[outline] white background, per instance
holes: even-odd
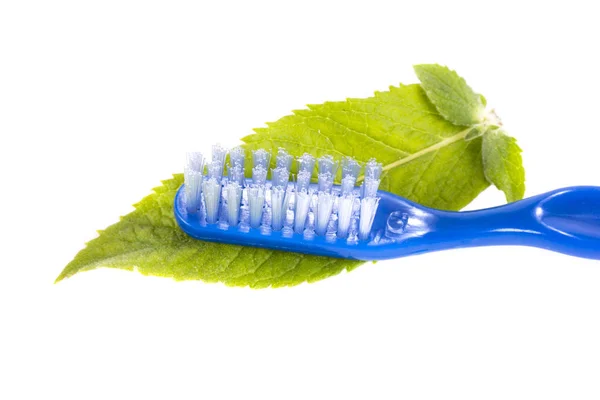
[[[395,399],[596,399],[600,397],[600,263],[527,248],[487,248],[460,250],[371,264],[318,283],[285,289],[255,291],[199,282],[178,282],[117,270],[85,272],[54,286],[53,280],[95,231],[109,225],[173,172],[181,171],[184,150],[206,150],[217,140],[229,146],[258,127],[308,103],[367,96],[392,84],[417,82],[411,64],[435,61],[453,67],[488,99],[522,147],[527,176],[527,196],[575,184],[598,184],[600,64],[597,51],[600,28],[593,2],[409,2],[287,2],[25,1],[7,0],[0,5],[0,399],[245,399]],[[490,188],[470,208],[501,204],[504,196]]]

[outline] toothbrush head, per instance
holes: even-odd
[[[198,173],[198,159],[203,161],[205,157],[193,152],[193,167],[186,167],[184,174],[184,184],[175,198],[175,214],[180,227],[191,236],[203,240],[222,242],[315,254],[355,258],[349,250],[367,246],[376,239],[377,233],[374,227],[381,197],[378,190],[382,167],[375,159],[367,162],[364,169],[357,159],[345,157],[341,160],[342,178],[341,185],[333,184],[340,162],[328,154],[318,158],[306,153],[297,158],[297,171],[291,171],[293,157],[284,149],[279,149],[275,157],[262,148],[251,152],[252,165],[251,178],[243,178],[245,151],[239,147],[230,151],[230,163],[227,167],[228,173],[223,174],[223,165],[227,151],[218,145],[213,147],[212,162],[207,165],[207,174]],[[362,186],[355,186],[362,170],[364,174]],[[310,182],[317,165],[317,182]],[[271,165],[270,180],[266,179]]]

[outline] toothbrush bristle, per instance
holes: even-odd
[[[306,171],[312,176],[315,164],[315,157],[308,153],[304,153],[301,157],[298,158],[298,169],[299,173],[303,171]]]
[[[203,169],[205,161],[203,154],[199,152],[190,152],[186,153],[186,168],[188,168],[194,171],[203,172]]]
[[[360,210],[359,227],[359,240],[367,240],[369,237],[371,229],[380,198],[374,197],[366,197],[361,200]]]
[[[243,185],[244,177],[244,169],[242,165],[233,165],[235,166],[228,165],[228,178],[229,182],[234,182],[241,186]]]
[[[272,186],[276,188],[278,187],[283,188],[287,187],[289,180],[289,174],[290,174],[289,170],[284,167],[278,167],[271,170],[271,174]]]
[[[221,176],[222,174],[222,168],[223,168],[225,164],[225,160],[227,153],[227,149],[223,147],[219,144],[217,144],[212,147],[212,161],[211,159],[212,164],[214,164],[219,163],[221,167]]]
[[[350,175],[346,175],[346,176],[342,178],[341,191],[342,195],[348,195],[352,193],[354,189],[356,181],[356,178]]]
[[[216,180],[219,181],[222,179],[223,173],[223,165],[220,161],[216,160],[212,160],[214,161],[210,163],[207,166],[208,178],[211,178]]]
[[[233,167],[239,166],[239,167],[243,168],[244,166],[245,156],[245,152],[243,148],[241,147],[236,147],[232,149],[231,149],[229,153],[230,155],[230,162]]]
[[[365,177],[374,179],[375,180],[379,180],[382,172],[382,164],[378,162],[373,158],[366,163],[365,168]]]
[[[296,233],[303,234],[304,232],[306,221],[308,217],[308,214],[312,197],[312,193],[307,192],[306,190],[303,190],[295,193],[296,199],[295,197],[296,204],[294,218],[294,230]]]
[[[353,190],[361,168],[359,163],[354,159],[350,157],[344,157],[342,160],[342,195],[349,195]]]
[[[331,191],[333,187],[333,183],[334,175],[328,172],[324,172],[326,173],[319,173],[318,176],[318,191],[321,192],[327,193],[331,192]]]
[[[240,184],[234,181],[227,183],[226,189],[227,195],[227,221],[229,225],[234,227],[238,225],[239,221],[239,215],[240,207],[242,196],[242,188]]]
[[[338,215],[338,219],[337,236],[340,238],[347,238],[350,226],[354,201],[354,195],[348,195],[339,198]]]
[[[271,217],[272,229],[276,231],[280,231],[283,227],[283,223],[286,216],[288,207],[286,202],[284,204],[286,193],[285,189],[281,186],[273,186],[271,193]]]
[[[261,165],[256,165],[252,170],[252,179],[253,185],[259,185],[261,186],[266,184],[267,170],[266,168]]]
[[[308,189],[310,184],[311,174],[308,170],[302,170],[298,173],[297,177],[296,188],[296,192],[300,192],[309,190]]]
[[[264,186],[258,186],[252,185],[248,190],[248,200],[250,215],[250,226],[256,229],[260,228],[261,222],[262,222],[263,210],[265,199],[265,190]]]
[[[259,150],[255,150],[252,152],[253,162],[253,167],[255,168],[259,166],[260,166],[266,170],[268,169],[270,161],[270,153],[263,149],[257,149]]]
[[[188,213],[196,213],[199,209],[201,205],[201,199],[204,164],[204,156],[199,152],[188,152],[186,155],[186,163],[184,169],[184,180],[186,191],[186,204]]]
[[[319,173],[328,173],[335,176],[339,163],[334,160],[333,156],[329,155],[325,155],[320,157],[317,161],[318,169]]]
[[[315,223],[315,230],[317,235],[324,236],[327,232],[333,209],[336,197],[335,195],[329,192],[319,192],[318,196]]]
[[[221,182],[214,177],[209,177],[208,179],[204,179],[203,184],[203,191],[205,203],[206,211],[206,223],[213,224],[217,222],[221,197]]]
[[[379,201],[377,194],[383,166],[372,158],[364,166],[364,179],[360,188],[356,186],[362,165],[352,157],[344,157],[341,162],[341,186],[333,186],[340,163],[329,154],[316,158],[308,152],[297,158],[298,170],[294,180],[290,180],[293,157],[283,148],[278,149],[275,159],[275,168],[271,168],[271,181],[266,181],[272,155],[264,149],[252,150],[252,179],[246,181],[244,167],[245,153],[243,148],[237,147],[230,151],[226,177],[223,176],[224,164],[228,151],[219,145],[214,145],[211,163],[205,165],[205,158],[199,153],[187,153],[184,177],[186,211],[209,224],[218,224],[219,229],[238,229],[243,232],[257,228],[263,235],[280,230],[282,237],[291,237],[295,233],[308,240],[316,236],[324,237],[327,241],[344,240],[349,244],[370,240],[372,227]],[[317,184],[310,183],[317,165]]]
[[[276,167],[279,168],[283,168],[289,171],[291,170],[292,160],[293,162],[293,156],[288,153],[284,148],[279,148],[278,151],[276,158]]]
[[[351,157],[344,157],[342,160],[342,178],[348,176],[352,176],[356,180],[361,169],[361,167],[357,160]]]

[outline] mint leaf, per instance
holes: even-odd
[[[494,131],[488,131],[483,137],[483,145],[482,147],[484,171],[486,178],[499,189],[504,192],[508,202],[516,201],[523,198],[525,190],[525,172],[522,164],[521,149],[514,138],[509,136],[502,130],[496,130]]]
[[[467,85],[466,81],[455,72],[446,67],[435,64],[422,64],[414,66],[414,70],[429,98],[436,107],[440,114],[444,116],[447,120],[455,124],[465,126],[473,125],[483,121],[486,102],[485,97],[476,93]]]
[[[56,281],[60,281],[79,272],[102,267],[107,267],[138,271],[145,275],[152,275],[173,278],[177,280],[202,280],[208,282],[222,282],[231,286],[249,286],[254,288],[292,286],[306,281],[311,282],[337,274],[345,269],[352,270],[362,263],[358,261],[338,259],[199,241],[190,238],[179,229],[173,216],[173,202],[177,190],[183,182],[183,176],[179,174],[172,179],[167,180],[150,195],[137,204],[135,211],[124,217],[117,223],[100,232],[99,237],[90,241],[64,269]]]
[[[476,95],[476,106],[471,102],[447,105],[426,83],[394,87],[365,99],[352,99],[309,106],[255,131],[256,133],[242,139],[246,149],[264,148],[273,151],[284,146],[293,156],[308,152],[316,156],[331,154],[337,157],[352,156],[364,162],[375,156],[385,166],[380,189],[390,191],[427,206],[457,211],[470,202],[492,182],[502,188],[512,188],[510,182],[517,182],[513,170],[506,167],[504,159],[514,160],[514,148],[492,143],[486,130],[492,125],[477,121],[477,130],[460,121],[460,115],[472,115],[474,109],[485,104],[484,96]],[[221,282],[233,286],[248,286],[256,288],[290,286],[319,280],[359,266],[361,262],[198,241],[190,238],[179,229],[173,217],[173,203],[175,194],[183,180],[181,175],[176,175],[136,205],[136,209],[88,243],[65,268],[57,279],[58,281],[82,271],[103,267],[137,270],[143,274],[169,277],[179,280],[202,280],[208,282]],[[438,85],[459,88],[465,81],[449,69],[450,74],[441,73],[437,75]],[[486,177],[482,160],[482,142],[486,144]],[[511,198],[520,192],[512,189]],[[463,89],[461,93],[473,93]]]

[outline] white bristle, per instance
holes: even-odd
[[[252,169],[252,181],[253,185],[264,185],[266,182],[267,173],[267,169],[262,166],[263,165],[258,165]]]
[[[221,197],[221,182],[215,178],[211,177],[212,178],[204,179],[202,186],[203,186],[204,197],[206,210],[206,217],[207,223],[212,224],[216,223],[218,218],[219,209]]]
[[[227,193],[227,220],[230,226],[237,226],[239,221],[239,214],[242,195],[242,190],[241,186],[236,182],[229,182],[226,187]]]
[[[212,162],[214,163],[218,161],[223,167],[225,164],[225,160],[227,153],[227,149],[220,145],[221,144],[217,144],[212,146]]]
[[[319,174],[323,173],[327,173],[335,176],[339,165],[336,161],[335,163],[333,156],[329,155],[324,155],[317,159],[318,170]]]
[[[358,175],[360,171],[360,164],[354,159],[350,157],[344,157],[342,160],[342,187],[341,189],[342,195],[347,195],[351,193],[354,188]]]
[[[245,154],[244,149],[241,147],[236,147],[232,149],[231,149],[229,153],[230,155],[230,163],[233,167],[238,166],[239,166],[243,169],[244,168],[244,164]]]
[[[207,166],[208,178],[210,179],[214,179],[220,182],[222,178],[223,170],[223,164],[218,160],[214,160],[209,164]]]
[[[253,186],[248,188],[248,202],[250,214],[250,226],[253,228],[259,228],[262,220],[263,210],[265,199],[265,190],[263,186]]]
[[[294,232],[302,234],[304,231],[305,225],[308,213],[310,207],[311,199],[312,195],[305,190],[299,191],[296,192],[296,199],[294,225]]]
[[[313,172],[315,163],[315,157],[308,153],[304,153],[301,157],[298,158],[298,170],[299,172],[303,171],[307,171],[311,177]]]
[[[360,171],[361,167],[359,163],[354,158],[350,157],[344,157],[342,160],[342,178],[348,176],[352,176],[356,180]]]
[[[347,238],[353,212],[354,201],[355,197],[353,194],[347,194],[339,198],[338,209],[338,223],[337,236],[340,238]]]
[[[302,170],[298,173],[297,177],[296,188],[296,192],[300,192],[309,190],[308,189],[310,184],[311,174],[308,170]]]
[[[290,176],[289,170],[284,167],[278,167],[271,170],[271,176],[272,184],[273,188],[283,188],[287,187],[289,180],[289,174]]]
[[[356,178],[351,175],[346,175],[342,180],[341,190],[341,194],[343,195],[347,195],[351,193],[353,191],[356,180]]]
[[[376,197],[366,197],[361,200],[360,216],[359,225],[359,240],[368,240],[369,238],[372,226],[377,209],[380,198]]]
[[[293,156],[288,153],[284,148],[279,148],[278,151],[276,158],[276,167],[279,168],[284,168],[289,171],[291,170],[292,160],[293,162]]]
[[[292,199],[294,196],[294,190],[291,186],[286,189],[282,208],[282,218],[285,226],[285,223],[288,219],[288,212],[289,210],[291,215],[294,212],[291,209],[291,203]],[[292,224],[293,222],[293,217],[292,219]]]
[[[228,217],[228,198],[227,200],[228,194],[227,187],[222,185],[221,192],[221,197],[218,215],[218,225],[219,229],[226,230],[229,228]]]
[[[255,168],[259,166],[266,170],[268,169],[271,155],[264,149],[260,149],[252,151],[253,163],[253,167]]]
[[[185,194],[185,198],[186,208],[188,213],[196,213],[200,207],[201,201],[202,186],[203,176],[201,172],[193,170],[187,167],[186,167],[184,171]]]
[[[234,182],[238,184],[239,186],[243,186],[244,178],[244,168],[240,165],[228,165],[228,178],[230,182]]]
[[[203,173],[204,166],[205,160],[203,154],[199,152],[187,152],[186,155],[186,162],[185,167],[190,169],[190,170],[198,172]]]
[[[331,173],[327,172],[323,172],[325,173],[319,173],[318,176],[318,191],[321,192],[327,193],[331,192],[333,185],[333,181],[334,177]]]
[[[362,197],[366,198],[367,197],[375,197],[377,193],[380,182],[380,181],[370,177],[366,177],[363,183],[362,192]]]
[[[382,164],[378,162],[373,158],[366,163],[365,168],[365,178],[371,178],[375,180],[379,180],[382,172]]]
[[[201,203],[202,183],[203,180],[204,158],[201,152],[188,152],[186,155],[186,163],[184,169],[185,197],[186,208],[188,213],[196,213],[200,207]]]
[[[318,235],[322,236],[326,234],[335,201],[336,196],[331,193],[327,192],[319,192],[318,195],[316,213],[315,230]]]
[[[282,229],[284,220],[287,212],[287,203],[284,208],[284,203],[286,192],[284,188],[280,186],[274,186],[271,193],[271,221],[273,230],[278,231]]]

